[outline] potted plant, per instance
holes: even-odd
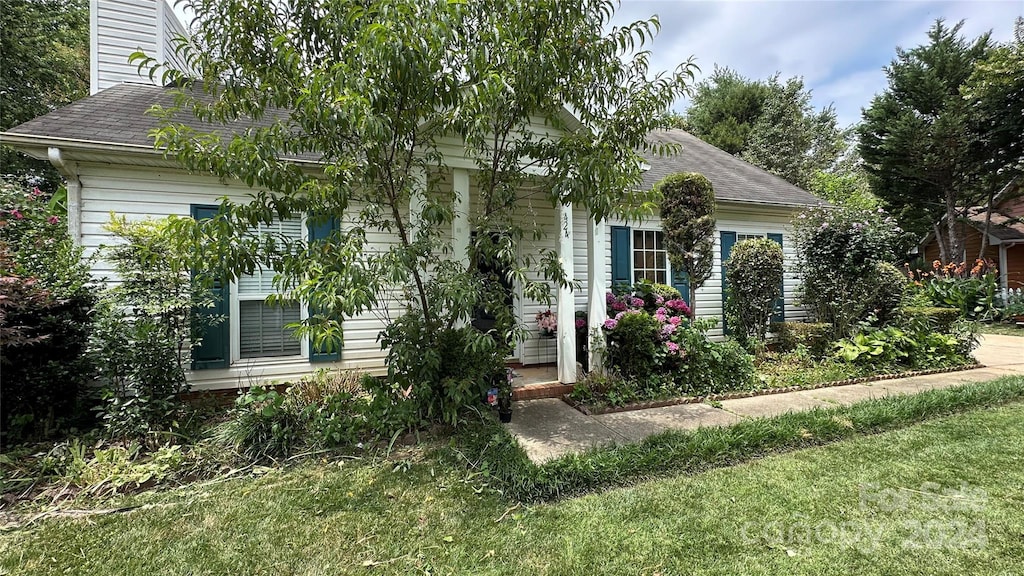
[[[556,335],[557,329],[557,317],[550,309],[537,313],[536,320],[541,337],[546,338],[552,338]]]
[[[513,373],[512,369],[506,367],[494,373],[491,380],[491,387],[488,391],[487,398],[487,403],[493,407],[497,407],[500,422],[505,423],[511,422],[512,416],[512,389]]]

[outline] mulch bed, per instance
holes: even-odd
[[[677,405],[728,400],[832,387],[911,377],[971,370],[985,367],[982,363],[934,369],[875,375],[821,383],[810,386],[793,386],[758,390],[721,393],[702,396],[692,396],[632,403],[621,406],[590,406],[575,401],[567,394],[561,396],[562,400],[577,410],[588,416],[664,407]]]

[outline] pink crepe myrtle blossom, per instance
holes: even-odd
[[[608,330],[612,330],[615,329],[619,321],[615,319],[608,319],[603,322],[603,327]]]

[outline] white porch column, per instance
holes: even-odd
[[[557,299],[557,366],[559,381],[563,384],[575,384],[577,375],[576,358],[575,308],[572,287],[567,285],[558,288]],[[558,256],[566,277],[570,282],[574,280],[573,234],[572,225],[572,206],[568,204],[560,204],[557,212],[558,224]]]
[[[603,224],[588,218],[587,237],[588,281],[589,290],[588,307],[589,367],[591,371],[603,371],[603,355],[601,351],[604,344],[604,338],[601,328],[607,317],[606,293],[607,287],[606,237]]]
[[[454,260],[461,263],[466,268],[469,264],[470,227],[469,223],[470,201],[470,187],[468,170],[455,168],[452,173],[454,198],[452,232],[452,246]]]

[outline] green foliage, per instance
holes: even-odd
[[[793,237],[796,247],[799,268],[802,274],[801,300],[817,321],[832,324],[837,336],[848,334],[856,322],[870,315],[879,303],[886,304],[893,292],[894,277],[891,270],[879,264],[897,262],[906,245],[907,237],[893,219],[880,210],[870,211],[841,207],[831,208],[813,208],[800,213],[793,221]]]
[[[714,191],[711,182],[698,173],[679,173],[667,177],[656,184],[655,188],[661,195],[660,213],[666,248],[673,270],[685,273],[688,279],[690,292],[687,296],[692,310],[696,302],[696,290],[704,284],[713,272],[714,252],[714,240],[716,228]]]
[[[806,90],[802,78],[791,78],[781,84],[777,74],[767,81],[768,92],[761,113],[752,128],[747,146],[740,155],[745,160],[783,178],[793,184],[807,189],[812,177],[816,172],[829,167],[835,162],[843,146],[842,136],[837,126],[836,111],[830,106],[816,112],[810,103],[811,97],[810,91]]]
[[[3,400],[0,404],[0,431],[4,443],[49,436],[81,420],[83,413],[80,401],[91,371],[85,352],[91,326],[94,291],[87,285],[90,279],[88,262],[82,259],[82,249],[74,245],[60,216],[48,211],[48,195],[35,188],[29,190],[0,180],[0,368]]]
[[[871,178],[873,191],[895,214],[901,226],[921,237],[945,216],[946,221],[939,239],[943,261],[962,253],[964,242],[959,218],[963,210],[980,203],[976,180],[980,170],[989,158],[979,144],[980,133],[972,127],[971,112],[960,91],[978,64],[988,57],[991,49],[990,34],[986,33],[973,40],[961,37],[962,21],[950,28],[940,19],[928,30],[928,43],[906,50],[897,48],[896,57],[886,69],[888,86],[863,112],[863,120],[858,129],[864,166]],[[994,166],[986,169],[997,171],[1003,166]]]
[[[771,324],[771,330],[775,335],[781,350],[787,352],[793,351],[802,346],[815,358],[821,358],[832,349],[831,333],[832,325],[825,323],[781,322]]]
[[[780,244],[765,238],[742,240],[734,245],[725,266],[728,283],[726,307],[726,318],[732,334],[742,343],[753,345],[763,344],[781,287],[783,276],[784,255]]]
[[[761,116],[768,90],[763,82],[749,80],[728,67],[721,68],[716,65],[709,78],[697,84],[689,107],[686,113],[687,124],[694,134],[709,143],[736,156],[746,149],[753,126]]]
[[[938,330],[930,317],[923,314],[911,314],[902,317],[902,322],[880,328],[867,327],[837,344],[837,355],[844,361],[863,366],[869,366],[875,369],[888,369],[906,367],[917,369],[931,369],[973,363],[970,352],[977,346],[977,327],[972,323],[964,323],[957,319],[945,331]]]
[[[647,380],[657,373],[665,358],[661,335],[662,325],[652,315],[640,312],[622,314],[613,330],[607,331],[608,343],[606,354],[606,363],[627,379]]]
[[[220,322],[222,318],[201,319],[193,310],[209,307],[213,302],[207,277],[192,274],[188,251],[170,231],[170,221],[166,219],[129,222],[124,218],[113,217],[106,227],[120,242],[103,248],[104,257],[111,263],[121,282],[103,293],[99,304],[95,330],[91,338],[90,349],[97,375],[104,386],[103,403],[98,409],[107,432],[114,437],[144,437],[173,427],[186,408],[178,399],[179,394],[188,390],[185,371],[189,365],[191,346],[200,343],[205,321]]]
[[[926,322],[934,330],[941,333],[948,333],[955,322],[961,318],[960,311],[954,308],[940,307],[905,307],[900,310],[901,315],[909,322],[920,321]]]
[[[288,402],[286,395],[272,389],[254,387],[239,395],[228,419],[213,429],[211,436],[215,443],[230,448],[247,460],[254,461],[280,458],[291,454],[296,447],[302,446],[305,440],[305,423],[293,404]]]
[[[864,288],[866,296],[865,304],[867,309],[880,323],[884,324],[895,318],[900,307],[904,302],[906,293],[910,284],[910,280],[906,273],[889,262],[877,262],[875,266],[873,272],[864,279]]]
[[[0,108],[0,132],[89,95],[89,2],[81,0],[0,0],[0,52],[3,56],[3,72],[0,76],[0,90],[5,102]],[[38,186],[47,192],[55,192],[61,181],[60,176],[47,161],[34,159],[5,146],[0,146],[0,168],[4,177],[21,179]]]
[[[379,382],[379,387],[374,390],[374,404],[378,413],[393,415],[394,421],[383,424],[389,428],[409,428],[436,421],[457,425],[465,407],[479,404],[489,388],[505,379],[505,361],[508,349],[491,336],[480,332],[471,326],[434,332],[422,321],[422,315],[407,314],[388,326],[382,337],[382,345],[388,347],[388,380]]]
[[[851,171],[845,172],[817,171],[811,177],[807,187],[808,191],[832,204],[857,209],[874,210],[880,207],[880,201],[871,191],[870,183],[866,174],[863,169],[859,167]]]

